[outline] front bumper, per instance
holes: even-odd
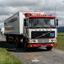
[[[27,43],[43,43],[41,44],[47,43],[45,44],[49,43],[53,43],[58,42],[56,40],[58,39],[55,38],[52,38],[48,39],[29,39],[29,42]]]
[[[29,48],[33,48],[42,47],[53,47],[57,45],[56,43],[30,43],[26,46]]]

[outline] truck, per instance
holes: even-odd
[[[50,50],[56,45],[57,39],[57,30],[58,20],[54,15],[48,14],[41,12],[20,12],[22,11],[18,12],[5,20],[4,25],[4,33],[6,37],[6,41],[8,42],[12,42],[16,44],[17,48],[20,44],[21,45],[26,48],[35,48],[44,47],[48,50]]]

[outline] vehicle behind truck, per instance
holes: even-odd
[[[15,14],[9,18],[5,20],[4,27],[4,33],[6,37],[7,42],[13,42],[14,44],[14,41],[16,45],[19,46],[19,44],[23,46],[23,47],[30,48],[47,47],[46,48],[47,50],[51,50],[56,43],[57,39],[56,41],[57,35],[57,28],[56,28],[58,24],[58,20],[56,20],[56,17],[51,15],[44,14],[43,12],[19,12]]]

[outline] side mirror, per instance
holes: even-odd
[[[58,19],[56,19],[55,22],[55,26],[58,26]]]
[[[29,26],[29,22],[28,18],[25,18],[24,21],[24,26],[27,27]]]
[[[24,22],[24,26],[27,26],[27,22],[25,20]]]
[[[24,21],[24,26],[27,26],[27,23],[25,18]]]

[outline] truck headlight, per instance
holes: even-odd
[[[52,38],[54,39],[49,39],[49,42],[56,42],[56,38]]]
[[[29,40],[31,44],[32,43],[38,43],[38,40]]]

